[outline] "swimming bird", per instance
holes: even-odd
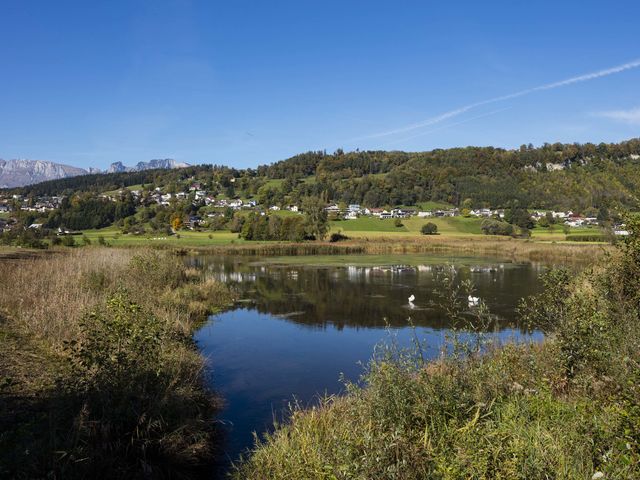
[[[468,303],[469,307],[474,307],[478,306],[480,299],[479,297],[475,297],[470,295],[468,297]]]

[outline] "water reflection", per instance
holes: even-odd
[[[519,299],[538,291],[538,277],[543,267],[529,264],[505,263],[458,265],[437,264],[324,267],[310,267],[279,265],[269,265],[255,261],[243,261],[231,258],[209,258],[194,258],[195,263],[208,271],[211,276],[234,286],[245,301],[250,301],[259,312],[280,316],[290,321],[313,328],[325,327],[328,323],[339,329],[349,326],[355,328],[406,327],[409,315],[415,325],[441,329],[450,327],[438,300],[437,291],[442,289],[441,275],[455,273],[460,281],[471,280],[475,287],[474,295],[486,302],[497,319],[492,328],[519,328],[512,312]],[[411,295],[415,297],[411,303],[408,299]]]
[[[226,426],[227,437],[224,446],[226,465],[253,444],[253,432],[265,432],[295,398],[303,405],[311,405],[321,393],[335,394],[342,391],[341,374],[351,380],[357,380],[364,364],[371,358],[376,345],[389,340],[388,333],[381,327],[390,326],[399,346],[410,346],[413,333],[407,321],[411,317],[418,337],[425,342],[425,357],[433,358],[441,351],[451,327],[437,298],[436,291],[442,288],[438,277],[455,273],[459,281],[472,280],[476,287],[474,295],[483,299],[496,316],[492,335],[502,340],[541,339],[541,334],[525,334],[519,326],[514,312],[520,298],[538,291],[541,266],[463,259],[451,264],[451,259],[411,257],[406,256],[403,263],[374,266],[351,265],[331,266],[272,265],[259,260],[228,257],[196,257],[189,259],[192,264],[236,288],[242,298],[237,308],[212,317],[195,335],[196,342],[209,361],[210,369],[208,379],[212,387],[224,397],[226,406],[217,419]]]

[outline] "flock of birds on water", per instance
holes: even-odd
[[[468,295],[468,304],[469,308],[477,307],[478,306],[480,302],[480,298],[475,296]],[[414,302],[416,298],[413,294],[408,297],[408,303],[410,308],[415,308],[415,306]]]

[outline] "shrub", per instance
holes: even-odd
[[[337,233],[332,233],[329,239],[329,242],[333,243],[349,239],[349,237],[345,235],[340,232],[335,232]]]
[[[487,218],[482,221],[481,226],[482,231],[486,235],[513,235],[514,229],[512,225],[508,223],[499,220],[491,219]]]
[[[76,246],[76,242],[74,236],[70,235],[66,235],[62,237],[62,245],[68,247],[74,247]]]
[[[94,475],[106,468],[111,478],[132,478],[139,469],[148,471],[147,476],[166,475],[171,471],[171,463],[181,457],[202,454],[207,434],[199,423],[209,411],[208,399],[197,390],[192,377],[183,371],[167,347],[175,342],[167,325],[140,305],[134,302],[125,290],[120,289],[107,300],[105,305],[87,314],[80,324],[81,339],[68,344],[70,371],[64,382],[68,402],[81,406],[73,424],[75,441],[62,462],[61,469],[71,476]],[[81,465],[75,465],[74,458],[87,458]],[[198,435],[203,437],[199,445]]]
[[[431,222],[428,222],[421,227],[421,233],[424,235],[433,235],[437,233],[437,225]]]

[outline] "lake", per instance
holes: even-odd
[[[540,332],[526,332],[516,321],[515,310],[520,298],[540,291],[538,277],[545,267],[528,263],[513,263],[487,259],[415,255],[393,256],[353,256],[346,257],[292,257],[285,259],[197,256],[187,260],[193,265],[205,270],[209,276],[228,283],[238,291],[240,300],[233,309],[213,316],[193,337],[208,361],[207,379],[211,387],[224,398],[225,405],[218,417],[225,433],[223,463],[236,460],[240,454],[253,445],[253,432],[261,433],[271,429],[275,419],[283,419],[290,404],[313,405],[319,395],[340,393],[343,389],[342,377],[356,381],[377,345],[394,337],[401,346],[409,346],[414,331],[425,344],[428,356],[432,358],[439,354],[452,327],[444,312],[438,292],[443,290],[442,276],[453,275],[460,281],[471,280],[476,296],[486,303],[494,316],[489,334],[503,341],[541,340]],[[412,302],[407,301],[412,294],[416,299]],[[466,304],[467,296],[460,299]]]

